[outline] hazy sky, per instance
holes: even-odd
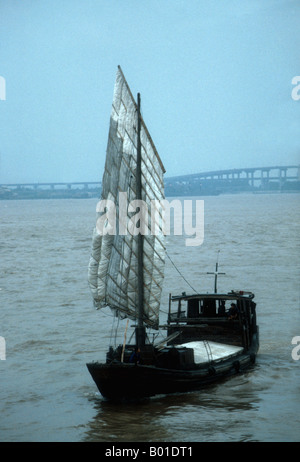
[[[169,176],[227,168],[300,164],[300,100],[292,98],[293,78],[300,75],[300,0],[0,0],[0,76],[5,79],[6,87],[4,97],[3,78],[0,82],[0,183],[63,181],[97,181],[102,179],[114,83],[117,66],[121,66],[134,95],[141,93],[143,116]]]

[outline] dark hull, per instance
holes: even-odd
[[[155,366],[147,365],[123,363],[118,362],[109,364],[93,363],[87,364],[88,369],[99,390],[103,397],[111,400],[138,399],[153,396],[159,394],[167,394],[179,392],[186,392],[200,389],[211,383],[212,383],[245,370],[254,364],[258,347],[258,335],[255,335],[252,340],[251,349],[246,353],[241,354],[226,360],[215,362],[206,363],[200,367],[187,370],[181,370],[161,368]]]

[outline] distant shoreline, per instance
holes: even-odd
[[[68,199],[89,199],[96,198],[100,199],[101,193],[101,189],[89,190],[76,189],[72,190],[54,190],[13,189],[8,191],[0,189],[0,200],[31,200]],[[168,191],[166,188],[165,195],[167,197],[200,197],[215,196],[229,194],[276,194],[283,194],[300,193],[300,189],[269,190],[247,190],[203,191],[192,191],[174,190]]]

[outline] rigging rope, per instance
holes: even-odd
[[[174,267],[180,275],[184,280],[190,287],[195,293],[198,293],[191,285],[186,279],[177,267],[168,254],[167,250],[166,253],[166,254],[169,259]]]

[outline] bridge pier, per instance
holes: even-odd
[[[287,179],[287,168],[283,167],[280,167],[279,170],[279,187],[280,191],[281,191]]]
[[[261,189],[264,190],[268,190],[269,188],[270,168],[264,168],[262,169],[261,170]]]

